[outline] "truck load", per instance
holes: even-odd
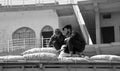
[[[27,50],[24,52],[20,54],[22,55],[14,55],[0,56],[0,67],[1,71],[3,70],[8,71],[17,71],[15,70],[23,71],[21,70],[27,71],[27,70],[31,71],[35,70],[34,71],[40,70],[38,71],[54,71],[52,70],[59,71],[104,71],[102,70],[107,71],[112,71],[110,70],[119,71],[120,69],[120,56],[114,55],[106,55],[104,54],[96,55],[89,57],[85,56],[87,57],[63,57],[59,58],[58,55],[57,51],[53,48],[33,48],[28,50]]]
[[[75,56],[73,57],[58,57],[58,55],[57,51],[53,48],[49,47],[51,48],[34,48],[27,50],[22,53],[20,54],[22,55],[14,55],[0,56],[0,67],[1,71],[17,71],[15,70],[24,71],[22,70],[27,71],[27,70],[32,71],[54,71],[52,70],[57,71],[119,71],[120,69],[120,56],[114,55],[110,55],[102,54],[96,55],[89,57],[88,56],[82,57]]]

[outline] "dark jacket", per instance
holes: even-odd
[[[82,52],[85,48],[85,46],[86,44],[84,39],[83,36],[76,32],[72,32],[71,35],[67,41],[66,39],[66,44],[67,46],[65,50],[66,53],[69,53],[69,51],[73,51],[73,53],[78,52]]]
[[[65,36],[61,35],[59,37],[55,35],[53,35],[50,40],[49,42],[49,46],[53,45],[57,50],[61,49],[61,46],[66,43],[63,41],[65,40]]]

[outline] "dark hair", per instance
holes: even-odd
[[[61,34],[63,32],[59,31],[61,30],[57,28],[56,30],[55,28],[55,33],[57,34]]]
[[[62,30],[64,30],[66,28],[72,30],[72,26],[71,25],[67,25],[63,27]]]

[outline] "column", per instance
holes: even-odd
[[[100,44],[101,42],[101,37],[100,24],[100,15],[98,5],[97,3],[94,3],[95,13],[95,20],[96,32],[96,44]]]
[[[115,37],[115,42],[120,42],[120,32],[119,25],[115,25],[114,29]]]

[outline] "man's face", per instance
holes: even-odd
[[[64,28],[63,32],[63,36],[64,34],[66,36],[68,33],[68,29],[66,28]]]
[[[55,35],[58,37],[61,35],[59,33]]]
[[[60,32],[55,32],[55,35],[59,37],[60,36]]]

